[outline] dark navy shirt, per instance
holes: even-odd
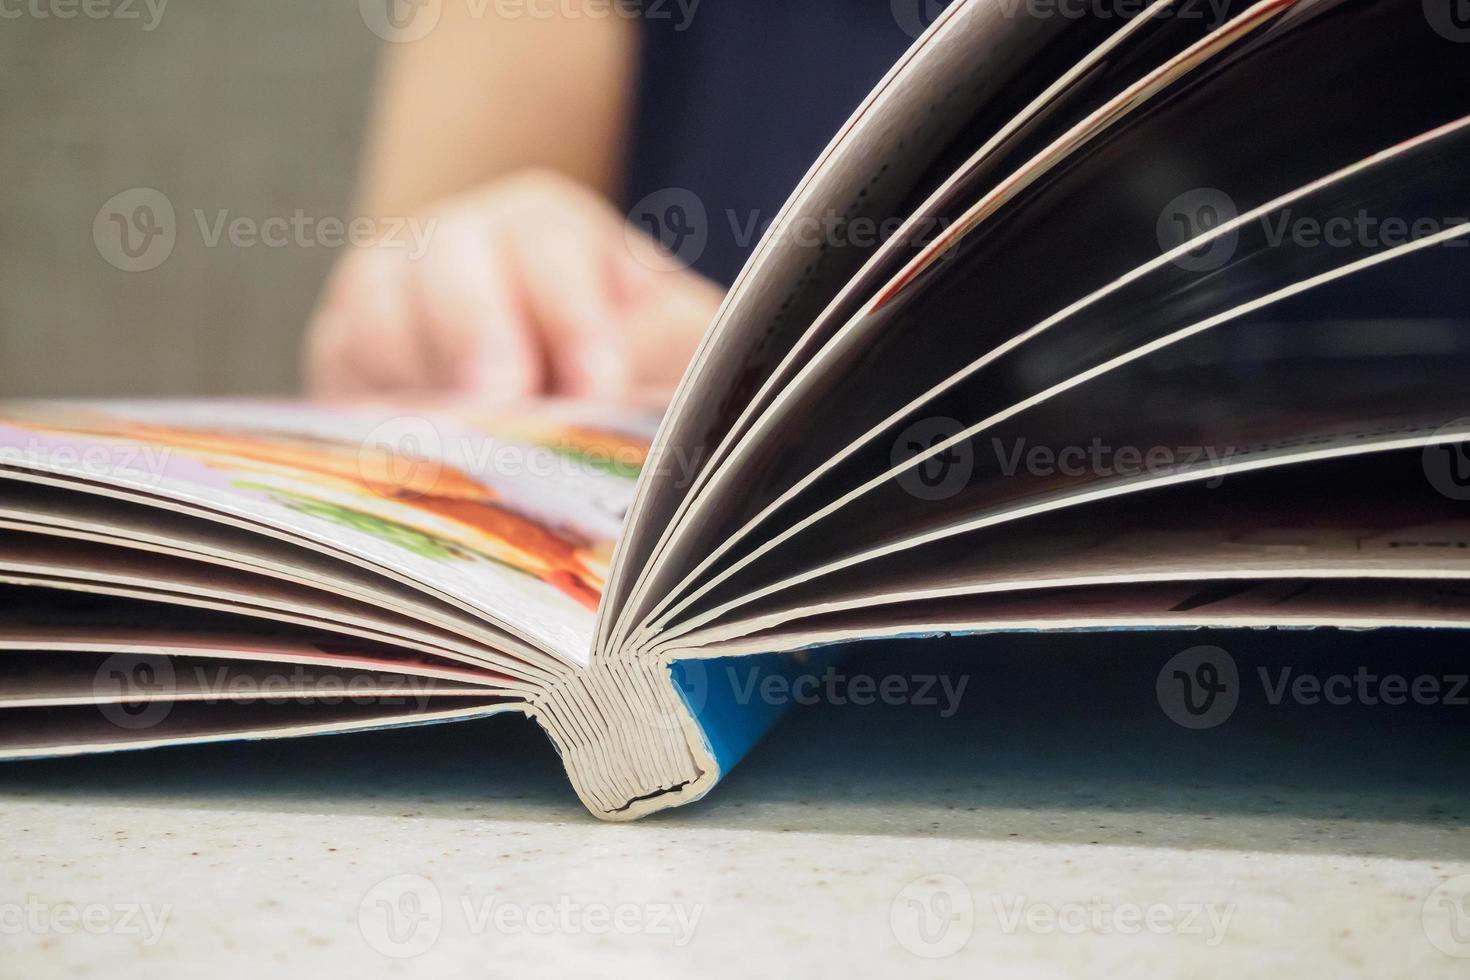
[[[727,285],[734,279],[765,228],[829,140],[944,4],[933,0],[701,0],[687,16],[688,0],[640,0],[643,48],[623,204],[637,222],[640,202],[652,199],[656,211],[664,201],[697,200],[709,237],[689,259],[697,270]]]
[[[698,271],[726,285],[731,283],[790,193],[843,122],[950,0],[623,0],[641,13],[642,53],[622,204],[630,220],[654,234]],[[1309,316],[1349,317],[1450,316],[1463,319],[1470,310],[1470,248],[1432,250],[1409,268],[1398,265],[1338,282],[1327,294],[1313,292],[1307,303]],[[691,230],[699,234],[695,248],[683,249]]]

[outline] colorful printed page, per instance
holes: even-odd
[[[0,404],[0,476],[50,475],[87,489],[146,495],[158,502],[178,502],[276,529],[406,576],[424,588],[446,594],[511,632],[575,664],[588,663],[598,607],[613,549],[659,417],[647,411],[544,401],[494,415],[403,414],[402,410],[342,409],[262,402],[91,402]]]

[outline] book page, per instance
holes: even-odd
[[[1372,82],[1328,61],[1303,58],[1331,38],[1346,39],[1365,29],[1388,63],[1418,52],[1448,72],[1466,69],[1424,26],[1372,5],[1351,8],[1309,4],[1287,30],[1252,37],[1227,57],[1239,61],[1232,72],[1203,71],[1154,107],[1140,107],[1126,126],[1023,195],[1024,206],[997,213],[920,276],[900,278],[853,323],[845,344],[818,370],[807,372],[799,399],[785,392],[773,403],[784,407],[753,425],[745,451],[731,454],[723,493],[710,493],[697,534],[685,537],[685,553],[671,563],[689,572],[647,619],[650,633],[674,616],[679,594],[692,595],[742,555],[758,554],[768,541],[886,467],[888,451],[909,425],[974,405],[1020,400],[1072,363],[1022,349],[1005,364],[993,365],[942,404],[924,404],[956,382],[955,367],[981,363],[1069,313],[1080,336],[1077,351],[1090,350],[1089,283],[1111,289],[1114,273],[1129,273],[1148,259],[1170,272],[1157,226],[1171,199],[1203,184],[1225,187],[1242,209],[1348,166],[1444,121],[1451,105],[1438,70],[1397,76],[1413,109],[1358,125],[1349,91]],[[1169,303],[1187,324],[1203,298],[1223,299],[1218,284],[1259,293],[1261,273],[1205,276],[1197,267],[1167,283],[1162,273],[1133,292],[1126,318],[1140,331],[1157,326],[1150,303]],[[1442,212],[1401,200],[1383,201],[1381,175],[1365,199],[1386,213],[1456,213],[1452,203]],[[1260,140],[1262,121],[1313,131],[1313,139]],[[1253,64],[1282,83],[1271,88],[1234,84]],[[855,466],[815,482],[812,474],[835,465],[861,447],[866,450]],[[1163,144],[1182,162],[1155,174],[1150,164]],[[782,435],[792,430],[823,432],[828,438],[790,444]],[[1438,189],[1432,181],[1409,182],[1401,198]],[[1279,112],[1281,104],[1313,105],[1305,119]],[[1316,252],[1317,262],[1347,261],[1342,249]],[[858,437],[834,457],[832,442],[844,443],[850,432]],[[1242,233],[1241,259],[1251,243]]]
[[[588,662],[594,619],[613,548],[657,419],[647,413],[565,403],[542,403],[493,416],[411,414],[385,409],[328,409],[286,403],[175,402],[13,403],[0,406],[0,470],[61,476],[79,489],[112,487],[281,530],[384,569],[391,569],[427,589],[448,595],[535,646],[571,663]]]
[[[415,701],[394,705],[253,704],[181,702],[171,706],[161,719],[147,726],[130,728],[118,725],[95,705],[0,711],[0,759],[45,758],[247,739],[255,740],[334,734],[470,720],[510,711],[524,711],[523,702],[489,696],[464,696],[431,699],[427,710],[419,710]]]
[[[954,480],[936,492],[899,471],[824,519],[829,523],[806,525],[762,559],[734,573],[685,611],[680,624],[690,627],[713,621],[750,602],[859,563],[882,560],[944,538],[1136,492],[1191,482],[1229,483],[1234,474],[1319,460],[1460,442],[1470,425],[1463,379],[1470,356],[1464,331],[1437,321],[1401,321],[1390,332],[1372,324],[1294,321],[1289,343],[1271,343],[1282,331],[1280,324],[1264,320],[1229,324],[1129,363],[1104,383],[1082,384],[974,437]],[[1104,457],[1095,463],[1086,455],[1094,446]],[[1083,465],[1073,465],[1076,451],[1084,453]]]
[[[649,476],[640,489],[609,589],[609,612],[616,616],[646,568],[669,520],[720,442],[765,379],[878,246],[877,236],[860,230],[906,214],[952,174],[955,151],[967,157],[979,143],[993,135],[1070,66],[1122,25],[1114,19],[1016,16],[1013,8],[983,0],[958,0],[947,7],[878,85],[828,145],[768,227],[715,319],[678,390],[650,458]],[[634,211],[659,223],[666,219],[654,202],[639,202]],[[605,644],[614,626],[605,616],[598,638]],[[835,226],[838,233],[812,232]]]
[[[145,503],[114,488],[96,488],[97,492],[72,490],[54,477],[25,474],[25,479],[0,480],[0,530],[66,538],[237,568],[363,602],[410,617],[415,622],[448,630],[466,640],[532,661],[540,657],[534,648],[461,605],[402,582],[401,577],[337,557],[301,538],[281,538],[276,530],[219,515],[210,516],[175,500],[163,506]]]
[[[701,647],[678,647],[663,654],[668,659],[719,657],[797,650],[860,640],[1024,631],[1093,631],[1117,629],[1271,628],[1470,628],[1470,583],[1462,581],[1292,581],[1205,583],[1154,583],[1057,589],[1026,593],[955,598],[813,616],[771,629]]]
[[[740,532],[771,516],[784,517],[787,529],[759,540],[743,559],[729,560],[665,612],[646,633],[654,632],[736,576],[771,578],[771,557],[784,550],[786,563],[804,561],[835,539],[830,534],[808,549],[787,545],[857,504],[852,525],[871,529],[899,516],[938,510],[933,494],[912,485],[968,438],[1046,440],[1074,445],[1102,434],[1087,428],[1100,412],[1131,414],[1130,438],[1140,438],[1152,421],[1140,403],[1159,392],[1135,364],[1153,358],[1166,362],[1200,348],[1215,358],[1238,337],[1250,337],[1263,362],[1257,369],[1278,389],[1292,386],[1290,356],[1310,362],[1304,371],[1374,373],[1367,356],[1352,364],[1334,358],[1350,324],[1312,324],[1313,312],[1349,279],[1390,288],[1391,278],[1453,273],[1457,248],[1470,231],[1463,222],[1405,243],[1376,236],[1342,248],[1323,249],[1295,243],[1270,244],[1258,230],[1240,234],[1239,272],[1233,277],[1187,274],[1184,286],[1168,281],[1181,271],[1166,252],[1125,288],[1068,322],[1075,310],[1064,311],[1027,346],[1018,338],[893,415],[815,472]],[[1327,214],[1403,208],[1405,213],[1459,213],[1470,186],[1458,161],[1470,139],[1470,120],[1460,120],[1358,163],[1293,194],[1287,207],[1266,206],[1260,214]],[[1464,352],[1433,323],[1407,320],[1386,353],[1435,359]],[[996,458],[981,469],[996,500],[1027,493],[1026,479],[995,479],[1011,469]],[[1170,389],[1169,406],[1154,416],[1166,427],[1177,400],[1184,415],[1198,413],[1190,398],[1200,392]],[[1289,435],[1295,418],[1314,419],[1316,406],[1296,405],[1276,420]],[[1441,390],[1430,412],[1455,409],[1454,393]],[[945,497],[945,507],[958,503],[967,473]],[[1337,377],[1326,374],[1320,390],[1336,396]],[[1220,379],[1206,369],[1199,374],[1206,391]],[[706,556],[701,566],[709,569],[729,541]],[[1290,326],[1260,328],[1268,313]],[[1372,406],[1360,405],[1365,418],[1376,420]],[[1439,179],[1409,180],[1414,172]],[[1165,446],[1145,439],[1133,446]],[[803,506],[819,508],[802,519]],[[1192,445],[1221,447],[1207,439]],[[1289,344],[1277,337],[1290,328]],[[1174,386],[1179,375],[1162,379]],[[1159,290],[1143,286],[1152,278]]]
[[[886,559],[853,565],[743,607],[737,616],[692,632],[677,627],[660,636],[660,644],[701,645],[767,629],[815,615],[969,595],[1146,582],[1343,578],[1470,579],[1470,523],[1460,502],[1443,495],[1423,475],[1423,451],[1401,451],[1243,473],[1222,481],[1171,486],[1036,515],[939,540]],[[1334,495],[1334,488],[1356,487],[1352,496]]]
[[[426,711],[431,699],[506,695],[483,682],[464,682],[383,671],[342,672],[316,665],[298,664],[286,667],[276,661],[218,660],[176,655],[169,658],[165,676],[145,685],[114,683],[105,671],[129,662],[88,653],[67,652],[11,653],[0,657],[0,708],[49,708],[83,706],[125,706],[130,709],[163,703],[194,702],[209,704],[354,704],[411,705]],[[138,664],[162,666],[162,657],[138,657]]]
[[[863,330],[871,329],[877,319],[863,314],[888,283],[899,281],[909,263],[920,262],[936,247],[951,248],[979,219],[973,209],[983,203],[994,211],[1000,178],[1060,138],[1062,146],[1078,146],[1087,134],[1142,102],[1136,90],[1186,73],[1191,65],[1206,58],[1212,47],[1194,43],[1217,22],[1177,16],[1173,0],[1159,0],[1135,17],[1091,24],[1113,29],[1093,48],[1094,35],[1072,30],[1063,36],[1070,44],[1033,61],[1021,74],[1032,84],[1052,83],[1004,123],[989,117],[1019,104],[1014,91],[983,115],[984,125],[968,125],[938,167],[955,165],[932,195],[907,216],[892,237],[887,239],[811,324],[747,404],[700,469],[663,534],[625,614],[629,622],[643,618],[673,591],[694,557],[711,560],[713,534],[745,502],[752,482],[763,488],[770,456],[811,458],[811,447],[787,447],[779,451],[770,442],[791,414],[780,409],[805,388],[840,372],[841,355],[858,356],[866,346]],[[1216,12],[1220,23],[1232,15],[1228,0]],[[1244,27],[1222,34],[1234,39],[1248,32]],[[1280,11],[1269,7],[1258,15],[1262,20]],[[1028,171],[1034,181],[1042,168],[1032,165]],[[1070,66],[1066,58],[1083,56]]]

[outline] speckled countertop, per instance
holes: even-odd
[[[997,661],[953,718],[925,706],[800,708],[707,801],[630,826],[597,824],[581,810],[537,730],[513,717],[448,728],[18,765],[0,769],[0,976],[324,976],[1082,975],[1470,976],[1470,851],[1465,730],[1457,715],[1244,711],[1223,728],[1201,733],[1173,726],[1132,689],[1150,678],[1169,642],[1122,640],[1059,676],[1048,644]],[[935,665],[907,656],[898,668],[919,675]]]

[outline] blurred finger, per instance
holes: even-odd
[[[315,395],[330,398],[355,398],[379,393],[426,388],[428,381],[424,361],[413,337],[414,310],[409,281],[409,272],[403,255],[371,247],[348,255],[334,274],[325,300],[310,329],[308,347],[309,382]]]
[[[486,229],[461,222],[445,222],[432,237],[428,251],[418,262],[416,281],[425,321],[426,339],[444,386],[462,395],[491,400],[511,400],[543,392],[546,383],[543,353],[515,280],[513,260]]]
[[[633,363],[624,324],[625,313],[611,284],[610,249],[607,233],[585,221],[560,221],[529,229],[517,240],[519,267],[527,298],[547,347],[548,357],[560,391],[574,396],[616,399],[625,396],[632,385]]]

